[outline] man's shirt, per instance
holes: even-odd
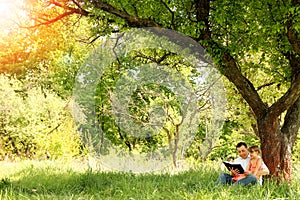
[[[241,164],[241,166],[242,166],[244,170],[246,170],[250,160],[250,155],[247,155],[249,156],[245,159],[244,159],[240,157],[236,158],[233,163],[237,164]],[[268,167],[264,164],[266,163],[262,162],[262,169],[264,170],[268,170]]]
[[[244,159],[240,157],[236,158],[233,163],[237,164],[241,164],[241,166],[242,166],[244,170],[246,170],[250,160],[250,156],[249,156],[245,159]]]

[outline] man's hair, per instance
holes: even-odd
[[[246,146],[244,147],[247,148],[247,144],[244,142],[239,142],[236,146],[236,148],[238,148],[242,146]]]

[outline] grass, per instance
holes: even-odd
[[[80,168],[80,163],[66,163],[59,161],[24,161],[15,163],[1,163],[0,182],[0,199],[74,199],[78,200],[95,199],[118,199],[139,200],[143,199],[164,200],[177,200],[187,199],[204,200],[211,199],[216,200],[220,199],[224,200],[231,199],[300,199],[300,193],[299,177],[295,177],[293,181],[289,183],[277,184],[269,182],[265,182],[263,186],[240,187],[224,186],[220,186],[215,184],[218,175],[221,171],[217,167],[210,164],[201,165],[194,169],[174,174],[169,173],[143,174],[138,174],[118,172],[106,172],[94,171],[87,169],[83,164]]]

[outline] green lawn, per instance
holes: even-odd
[[[124,199],[132,200],[151,199],[155,200],[162,199],[178,200],[181,199],[211,199],[215,200],[220,199],[224,200],[231,199],[296,199],[300,199],[300,178],[295,176],[292,182],[278,185],[273,183],[265,182],[263,186],[240,187],[224,186],[219,186],[214,183],[220,171],[216,164],[207,164],[199,166],[195,169],[170,175],[170,173],[154,174],[138,174],[115,172],[101,172],[88,170],[86,166],[79,162],[65,163],[61,161],[23,161],[12,163],[1,162],[0,183],[1,199],[106,199],[115,199],[119,200]]]

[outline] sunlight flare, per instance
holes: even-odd
[[[24,18],[25,12],[20,8],[24,5],[23,1],[19,0],[0,0],[0,30],[5,31],[7,31],[16,27],[19,21],[23,16]]]

